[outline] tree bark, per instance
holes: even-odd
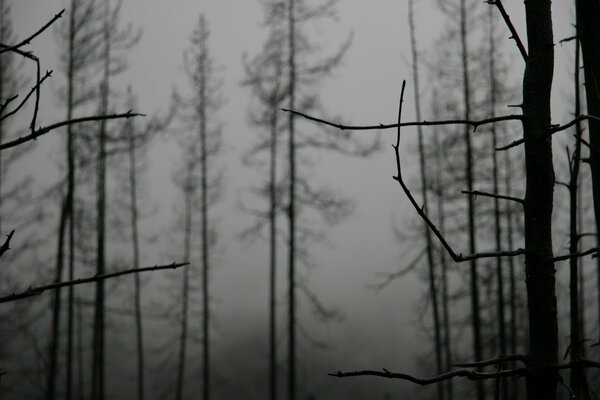
[[[524,208],[526,257],[525,255],[529,330],[528,374],[526,380],[528,399],[557,399],[558,373],[553,367],[558,357],[558,340],[557,303],[555,291],[555,271],[553,260],[551,221],[553,204],[554,175],[552,155],[551,138],[547,134],[551,124],[550,101],[553,76],[554,50],[550,0],[529,0],[525,3],[528,46],[528,56],[523,81],[523,122],[527,181]]]

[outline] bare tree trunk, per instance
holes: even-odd
[[[295,144],[295,121],[293,113],[289,113],[288,125],[289,137],[289,172],[290,176],[289,187],[289,207],[288,211],[289,229],[289,271],[288,282],[289,286],[288,295],[289,319],[288,332],[288,400],[295,400],[297,395],[296,382],[296,317],[295,262],[296,238],[295,225],[296,221],[295,198],[296,175]],[[288,5],[288,19],[289,29],[288,33],[289,57],[288,61],[289,73],[289,110],[295,110],[295,104],[296,67],[295,54],[295,0],[289,0]]]
[[[68,209],[70,210],[69,225],[69,240],[68,279],[73,281],[74,277],[75,231],[74,214],[75,192],[75,156],[74,135],[72,125],[67,125],[67,161],[68,165],[67,188],[67,195]],[[73,114],[74,104],[73,95],[75,82],[74,71],[75,18],[77,2],[73,0],[71,2],[71,11],[69,21],[69,28],[67,79],[67,120],[73,119]],[[66,387],[65,399],[72,400],[73,354],[73,347],[74,289],[71,285],[68,289],[67,346]]]
[[[503,262],[501,257],[496,257],[496,263],[497,323],[498,349],[500,355],[507,355],[505,321],[505,312],[503,266]],[[496,106],[497,102],[496,97],[498,92],[496,78],[496,46],[494,34],[494,20],[493,15],[494,11],[493,7],[488,7],[489,34],[489,64],[490,86],[490,117],[496,116]],[[497,251],[501,251],[502,245],[501,218],[500,206],[498,197],[494,197],[495,245]],[[499,196],[499,181],[498,154],[494,150],[492,159],[493,165],[492,169],[493,177],[493,192],[495,196]],[[497,148],[497,133],[496,124],[491,124],[492,146],[493,150]],[[508,396],[506,380],[501,378],[500,389],[502,395],[502,399],[507,400]]]
[[[477,265],[476,259],[470,260],[470,280],[473,346],[473,352],[476,360],[483,360],[481,337],[480,306],[479,295],[479,287]],[[460,0],[460,31],[464,104],[464,119],[470,120],[470,105],[471,101],[470,86],[469,56],[467,38],[466,0]],[[467,190],[472,193],[474,184],[471,130],[470,126],[465,126],[464,134],[464,138],[466,146],[466,172]],[[476,210],[473,196],[467,196],[468,206],[468,227],[469,249],[471,254],[476,253],[476,229],[475,224]],[[477,400],[484,400],[485,394],[483,381],[476,382]]]
[[[58,363],[60,325],[61,299],[61,290],[58,289],[54,291],[52,306],[52,321],[50,333],[49,348],[49,360],[47,388],[47,399],[52,400],[55,398]],[[60,282],[62,278],[62,274],[64,265],[64,246],[66,225],[69,217],[68,202],[64,199],[61,209],[58,233],[58,243],[54,282]]]
[[[277,182],[276,164],[278,139],[278,115],[280,110],[276,107],[271,108],[271,117],[270,126],[271,130],[270,151],[270,168],[269,187],[270,203],[269,220],[270,224],[269,228],[270,256],[269,293],[269,400],[275,400],[277,397],[277,361],[276,340],[277,336],[276,323],[276,290],[277,262],[276,258],[277,254],[277,236],[276,221],[278,204],[277,197],[277,190],[276,186]]]
[[[175,397],[176,400],[181,400],[183,395],[187,339],[188,319],[189,287],[189,267],[183,271],[182,282],[182,307],[180,339],[179,358],[177,370],[176,392]],[[191,184],[193,171],[192,168],[193,162],[191,162],[187,172],[188,176],[188,181],[184,190],[185,201],[184,220],[184,260],[190,260],[191,254],[192,212],[192,199],[193,193]]]
[[[527,37],[529,51],[523,81],[523,120],[527,182],[524,207],[525,229],[525,247],[527,251],[525,257],[528,304],[529,342],[528,367],[530,371],[526,377],[527,393],[528,399],[557,399],[558,372],[551,367],[558,361],[558,338],[557,305],[555,290],[555,271],[553,260],[551,220],[553,204],[554,174],[552,156],[551,138],[547,136],[548,128],[551,124],[550,98],[553,76],[554,48],[550,0],[529,0],[525,3],[526,11]]]
[[[97,168],[97,252],[96,269],[98,276],[105,273],[105,262],[106,220],[105,216],[106,208],[106,124],[104,120],[100,122]],[[105,290],[103,281],[98,281],[96,285],[94,331],[93,378],[93,400],[104,400],[105,396],[105,319],[104,301]],[[103,79],[101,86],[101,98],[100,113],[105,115],[108,111],[110,64],[110,43],[111,39],[110,30],[110,0],[105,0],[103,38],[104,42],[103,59],[104,64]]]
[[[140,263],[139,248],[138,219],[137,179],[136,150],[135,132],[133,128],[133,121],[128,121],[129,128],[129,160],[130,164],[129,173],[130,205],[133,263],[134,267],[139,267]],[[134,274],[134,305],[136,333],[137,367],[137,378],[138,400],[144,400],[144,357],[143,334],[141,307],[141,286],[139,274]]]
[[[570,239],[569,252],[574,255],[579,249],[579,229],[578,225],[579,213],[579,205],[578,192],[581,151],[581,138],[582,130],[581,123],[577,122],[575,126],[575,137],[574,150],[571,159],[569,160],[570,180],[568,188],[569,192],[570,220]],[[580,275],[579,267],[580,261],[578,257],[569,258],[570,278],[570,353],[572,361],[582,357],[582,344],[581,317],[579,285]],[[573,399],[588,398],[585,372],[581,365],[577,364],[570,369],[570,386],[573,391]],[[580,80],[579,76],[580,62],[580,47],[578,39],[575,46],[575,66],[574,71],[575,99],[575,116],[580,115]]]
[[[200,151],[201,195],[201,210],[202,264],[202,291],[203,313],[202,319],[203,339],[203,400],[209,400],[210,390],[210,356],[209,335],[210,331],[209,322],[209,266],[209,256],[208,252],[209,244],[208,213],[207,158],[206,135],[207,137],[206,126],[206,64],[201,64],[201,99],[202,103],[200,113]],[[202,51],[206,54],[206,43],[203,43],[203,47]]]
[[[424,229],[429,277],[429,287],[432,306],[432,312],[434,331],[434,349],[436,361],[436,371],[438,375],[443,374],[442,346],[438,299],[437,278],[435,270],[435,263],[433,253],[433,245],[430,231],[425,223],[423,229]],[[414,15],[414,0],[409,0],[409,21],[412,61],[412,71],[413,75],[416,117],[417,121],[421,121],[419,76],[418,69],[418,54],[415,34]],[[422,127],[417,125],[420,170],[421,182],[421,193],[424,209],[428,210],[427,181],[427,174],[425,162],[425,154]],[[438,400],[444,400],[444,387],[442,382],[436,385]]]

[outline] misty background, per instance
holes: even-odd
[[[434,373],[424,269],[407,275],[378,292],[369,286],[383,281],[377,273],[395,272],[411,261],[407,256],[417,239],[395,237],[394,229],[414,230],[421,223],[392,178],[395,166],[391,145],[395,131],[381,132],[382,150],[368,158],[352,158],[320,150],[311,155],[310,177],[315,183],[326,184],[353,200],[355,208],[351,217],[327,230],[326,240],[311,249],[315,267],[299,267],[299,275],[324,304],[342,313],[343,319],[321,323],[305,300],[300,301],[298,318],[306,335],[298,334],[298,383],[303,392],[327,399],[395,398],[425,398],[433,390],[398,381],[362,377],[340,380],[326,375],[330,371],[383,368],[426,376]],[[138,99],[135,111],[151,115],[168,111],[173,89],[185,92],[187,83],[183,70],[183,54],[201,12],[205,15],[211,32],[209,46],[223,82],[224,105],[212,119],[222,124],[224,150],[218,158],[224,174],[222,199],[212,210],[219,239],[213,259],[211,282],[214,398],[265,398],[267,389],[268,246],[266,233],[252,241],[240,240],[240,233],[254,221],[242,205],[260,205],[250,190],[264,178],[260,171],[247,167],[241,160],[256,139],[257,129],[248,125],[250,90],[241,85],[245,77],[242,59],[259,53],[267,36],[260,2],[244,0],[212,1],[184,1],[124,0],[120,20],[142,30],[141,41],[127,53],[128,69],[111,80],[111,87],[122,96],[130,84]],[[313,28],[323,40],[324,52],[338,47],[352,31],[354,39],[339,69],[318,88],[324,113],[354,124],[395,123],[401,81],[405,79],[412,94],[406,2],[383,0],[372,2],[345,0],[338,2],[336,19],[326,19]],[[177,128],[169,127],[151,142],[145,165],[141,266],[183,261],[181,236],[176,233],[177,191],[172,180],[180,149],[170,137]],[[107,387],[111,399],[130,398],[134,392],[134,357],[129,335],[133,334],[133,318],[108,313]],[[9,179],[15,182],[31,175],[39,191],[57,181],[65,134],[59,130],[37,140],[35,150],[22,159]],[[54,26],[28,46],[41,59],[43,69],[56,70],[42,91],[39,120],[42,125],[66,118],[59,100],[59,88],[64,85],[64,75],[60,71]],[[177,325],[147,318],[148,380],[158,396],[175,369],[161,362],[164,354],[151,352],[177,335]],[[28,35],[69,4],[61,0],[20,0],[12,2],[12,15],[17,39]],[[421,58],[434,60],[431,50],[445,24],[444,18],[431,0],[416,2],[416,22]],[[40,271],[26,273],[35,280],[22,281],[22,288],[48,281],[54,250],[56,217],[51,216],[32,229],[48,241],[36,251],[40,263],[26,266]],[[143,308],[157,310],[173,301],[173,286],[181,271],[144,274]],[[571,111],[564,104],[571,50],[557,45],[553,120],[566,121]],[[281,241],[278,308],[281,385],[285,383],[286,249]],[[418,186],[415,131],[406,128],[401,152],[409,186]],[[555,40],[572,35],[572,9],[561,2],[554,2]],[[112,243],[109,232],[108,264],[129,268],[127,248]],[[524,32],[522,1],[507,0],[505,5],[518,31]],[[509,76],[518,86],[522,75],[522,63],[508,38],[501,46],[507,47],[514,67]],[[107,305],[129,309],[127,296],[107,294]],[[41,207],[52,213],[59,209],[58,198],[47,197]],[[415,120],[412,98],[405,102],[404,121]],[[299,129],[319,131],[313,123],[297,118]],[[47,294],[25,301],[47,305],[52,297]],[[122,277],[113,293],[124,292],[130,280]],[[431,96],[428,79],[422,79],[423,96]],[[437,118],[426,105],[422,116],[429,121]],[[121,99],[111,107],[116,111],[128,110]],[[373,137],[376,132],[353,132],[355,136]],[[9,374],[2,379],[20,381],[21,377]],[[463,315],[454,315],[459,320],[469,316],[466,306]],[[18,243],[24,237],[17,231],[13,240]],[[34,74],[26,68],[29,86]],[[56,25],[67,23],[65,16]],[[19,388],[11,398],[19,398]]]

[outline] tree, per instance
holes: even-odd
[[[266,21],[271,22],[269,36],[261,53],[250,62],[245,63],[246,77],[244,84],[251,87],[253,95],[257,100],[258,104],[251,112],[251,123],[258,128],[268,132],[268,136],[262,137],[259,143],[249,152],[248,157],[256,158],[258,152],[268,148],[269,152],[268,159],[269,168],[267,181],[264,186],[258,189],[258,194],[268,199],[269,207],[268,213],[269,237],[269,364],[269,400],[277,399],[277,345],[276,301],[277,293],[276,287],[277,267],[277,217],[281,210],[282,184],[278,176],[278,169],[279,137],[285,128],[280,117],[280,109],[287,95],[282,72],[284,63],[283,54],[284,38],[281,23],[271,15]],[[256,232],[265,224],[262,212],[258,221],[251,229],[247,230],[244,234],[251,234]]]
[[[497,6],[513,35],[525,63],[525,72],[523,78],[522,115],[509,115],[478,120],[464,120],[402,123],[401,116],[404,86],[402,91],[397,124],[371,126],[352,126],[337,124],[309,116],[311,119],[343,129],[367,129],[398,128],[398,133],[395,151],[397,170],[396,179],[413,207],[424,220],[454,261],[463,262],[481,258],[510,257],[525,254],[526,279],[528,308],[529,340],[527,356],[513,356],[513,360],[525,362],[525,367],[497,372],[482,372],[466,369],[457,370],[429,379],[420,379],[404,374],[373,370],[332,373],[338,377],[368,375],[405,379],[421,384],[429,384],[463,375],[472,379],[485,379],[512,376],[525,376],[528,399],[556,399],[558,395],[559,368],[572,368],[579,364],[583,366],[597,365],[584,359],[573,360],[565,365],[558,364],[558,336],[557,303],[555,287],[555,262],[598,252],[597,248],[577,253],[554,257],[552,243],[552,220],[554,173],[552,157],[552,135],[572,126],[576,121],[556,126],[551,125],[550,104],[550,93],[552,89],[554,49],[550,0],[532,0],[525,3],[528,51],[524,50],[522,43],[499,0],[490,3]],[[525,245],[523,249],[483,252],[465,255],[456,252],[444,238],[412,195],[402,177],[399,148],[401,126],[413,125],[464,124],[477,128],[481,125],[519,119],[522,123],[523,138],[506,147],[524,145],[526,185],[524,199],[515,198],[505,199],[522,203],[525,226]],[[498,364],[506,361],[505,356],[489,360],[479,360],[466,366],[475,367]],[[577,116],[576,119],[593,119],[593,116]]]
[[[190,45],[184,56],[184,66],[191,92],[182,102],[182,111],[180,118],[187,136],[183,141],[185,159],[183,184],[180,184],[184,192],[185,203],[186,239],[186,250],[191,252],[190,237],[193,228],[191,223],[195,200],[199,197],[200,231],[201,302],[202,308],[201,317],[202,345],[202,395],[204,399],[209,400],[211,393],[210,322],[210,294],[209,289],[211,266],[211,248],[216,244],[216,234],[211,227],[210,208],[218,198],[222,176],[215,161],[221,147],[221,128],[212,121],[223,101],[219,92],[221,84],[216,75],[217,69],[209,50],[209,30],[205,15],[200,15],[197,25],[190,38]],[[187,338],[188,277],[184,275],[183,288],[183,312],[177,396],[181,396],[183,392],[185,345]]]

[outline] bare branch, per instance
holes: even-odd
[[[510,39],[514,39],[524,61],[526,62],[528,58],[528,55],[522,42],[514,26],[511,21],[510,17],[507,13],[501,1],[502,0],[488,0],[487,3],[492,5],[496,5],[502,16],[508,28],[511,33]]]
[[[397,129],[397,138],[396,145],[391,145],[394,149],[395,153],[397,168],[397,176],[393,177],[400,185],[405,194],[419,215],[426,223],[448,253],[455,262],[462,262],[475,259],[484,258],[492,258],[510,256],[516,256],[525,254],[525,250],[521,249],[505,251],[480,252],[465,256],[456,253],[441,233],[426,214],[423,207],[419,206],[406,185],[402,177],[399,149],[400,145],[400,133],[402,124],[400,122],[405,84],[405,80],[403,82],[399,107]]]
[[[34,38],[38,36],[54,23],[56,21],[61,18],[65,10],[66,9],[62,9],[59,13],[55,15],[52,19],[34,33],[25,39],[13,46],[8,46],[4,44],[0,44],[1,49],[0,54],[9,51],[14,51],[21,47],[26,45],[30,43]]]
[[[600,251],[600,247],[595,247],[585,251],[559,256],[552,258],[552,262],[562,261],[567,260],[573,258],[577,258],[584,257],[584,256],[592,254],[593,255],[597,255]]]
[[[28,100],[38,89],[46,79],[52,76],[52,70],[46,71],[46,74],[31,88],[29,92],[16,108],[5,114],[0,116],[0,121],[5,119],[17,113],[25,104]],[[17,95],[8,100],[15,99],[19,96]]]
[[[562,125],[554,125],[549,128],[548,134],[542,136],[541,139],[544,139],[551,136],[555,133],[566,130],[570,128],[580,122],[584,120],[591,120],[600,121],[600,117],[586,114],[582,114],[575,118],[569,122]],[[507,145],[502,147],[496,148],[497,151],[503,151],[520,145],[524,143],[524,139],[520,139],[516,140]]]
[[[7,251],[10,249],[10,242],[12,238],[15,231],[16,230],[12,230],[7,236],[4,243],[0,247],[0,257]]]
[[[377,275],[385,277],[383,281],[377,284],[372,284],[366,285],[370,288],[378,292],[382,290],[387,287],[390,283],[396,279],[401,277],[412,271],[420,261],[426,253],[426,249],[423,249],[407,266],[400,270],[392,273],[381,273]]]
[[[333,373],[329,373],[328,375],[341,378],[359,376],[376,376],[385,378],[406,380],[419,385],[424,386],[448,380],[457,377],[464,377],[473,380],[480,380],[509,377],[519,377],[524,376],[527,372],[526,368],[523,367],[514,369],[489,372],[480,372],[467,369],[461,369],[452,371],[439,375],[428,378],[419,378],[408,374],[392,372],[386,369],[379,370],[365,370],[346,372],[338,371]]]
[[[134,268],[122,270],[95,276],[68,281],[58,282],[46,285],[30,288],[23,292],[11,294],[0,298],[0,303],[10,302],[39,295],[45,291],[51,290],[104,280],[124,275],[145,272],[169,269],[174,269],[189,265],[188,261],[183,263],[173,263],[169,265]]]
[[[51,131],[64,126],[86,122],[106,120],[126,118],[141,116],[145,116],[145,114],[135,113],[130,110],[128,112],[119,114],[99,115],[77,118],[66,120],[34,130],[31,134],[18,138],[12,141],[0,144],[0,150],[4,150],[21,144],[30,141],[35,140],[39,137]]]
[[[522,205],[524,205],[524,200],[520,198],[510,196],[493,194],[493,193],[484,192],[476,190],[472,191],[464,190],[460,193],[476,196],[488,197],[500,199],[504,200],[508,200],[516,202]]]
[[[480,120],[474,120],[456,119],[436,121],[418,121],[390,124],[384,124],[360,126],[354,125],[346,125],[329,121],[324,119],[319,118],[297,111],[281,108],[282,111],[291,113],[309,120],[315,122],[340,129],[341,130],[373,130],[388,129],[411,126],[429,126],[452,125],[467,125],[471,126],[476,130],[479,126],[506,121],[521,121],[524,116],[520,115],[514,114],[489,118]]]

